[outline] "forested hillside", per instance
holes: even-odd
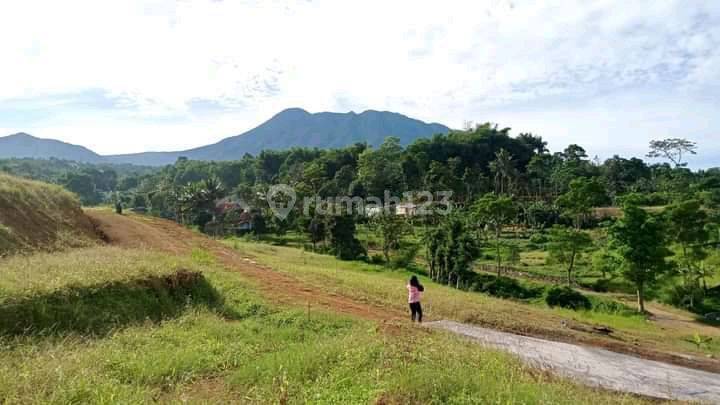
[[[28,158],[14,159],[0,159],[0,171],[11,175],[60,185],[76,194],[84,205],[94,205],[102,203],[111,199],[114,192],[118,191],[122,192],[133,189],[137,186],[140,178],[154,172],[156,168],[131,165],[92,164],[60,159],[36,159]]]

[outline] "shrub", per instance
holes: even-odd
[[[696,305],[702,301],[704,297],[704,293],[701,288],[694,286],[689,286],[679,285],[673,287],[670,296],[670,303],[675,306],[692,309],[691,302]]]
[[[478,292],[482,292],[491,295],[502,298],[528,299],[540,296],[542,292],[542,288],[529,288],[520,284],[516,279],[505,277],[498,277],[487,275],[481,275],[471,285],[470,290]]]
[[[576,310],[581,309],[591,309],[592,306],[590,301],[587,297],[571,288],[564,286],[566,287],[553,287],[546,292],[545,301],[551,307],[559,306],[560,307]]]
[[[537,245],[541,245],[547,243],[548,241],[547,237],[545,234],[541,233],[533,233],[530,237],[529,239],[530,243]]]
[[[409,245],[400,249],[397,254],[392,260],[391,264],[393,268],[405,268],[410,266],[414,261],[416,256],[419,249],[419,245]]]
[[[610,280],[606,279],[599,279],[590,285],[590,287],[593,291],[600,292],[608,292],[610,288]]]
[[[381,254],[376,254],[371,254],[369,262],[373,264],[377,264],[379,265],[384,264],[385,261],[383,255]]]
[[[631,315],[636,315],[637,313],[635,310],[623,304],[613,300],[606,299],[595,297],[591,297],[590,299],[592,307],[592,311],[601,313],[605,313],[609,314],[626,316]]]

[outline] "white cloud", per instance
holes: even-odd
[[[67,105],[52,116],[3,126],[8,129],[41,131],[45,135],[88,145],[102,152],[125,152],[149,149],[174,149],[205,144],[247,129],[283,108],[297,106],[313,111],[368,108],[394,110],[426,120],[460,126],[465,119],[490,120],[539,133],[554,142],[596,143],[604,137],[630,151],[645,145],[648,137],[693,119],[699,137],[717,136],[718,119],[699,116],[696,112],[717,109],[720,80],[720,2],[653,1],[447,1],[382,1],[342,2],[325,0],[289,2],[273,1],[42,1],[0,2],[0,108],[19,99],[43,104],[49,98],[92,91],[103,92],[109,107]],[[653,115],[656,109],[677,111],[670,122],[649,122],[635,127],[639,117]],[[665,96],[680,98],[671,107],[652,99],[657,90]],[[589,117],[613,128],[586,127]],[[192,107],[198,102],[217,107],[209,112]],[[631,141],[626,130],[634,126]]]

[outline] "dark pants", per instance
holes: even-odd
[[[421,322],[422,322],[422,308],[420,302],[414,302],[416,303],[411,303],[409,304],[411,312],[411,317],[412,321],[418,320],[416,321]]]

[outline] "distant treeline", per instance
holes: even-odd
[[[0,159],[0,171],[17,176],[60,185],[77,194],[84,205],[96,205],[109,201],[115,191],[126,192],[136,189],[140,177],[145,176],[158,170],[152,167],[136,166],[128,164],[92,164],[51,158],[50,159],[14,158],[12,159]]]
[[[530,134],[521,134],[516,137],[509,136],[509,129],[486,124],[471,129],[417,140],[403,149],[392,136],[375,150],[361,143],[340,149],[295,148],[282,151],[265,150],[256,156],[248,155],[237,161],[194,161],[181,158],[174,164],[159,169],[129,165],[96,165],[57,160],[10,159],[0,161],[0,170],[16,175],[63,185],[80,196],[84,203],[91,205],[110,201],[116,191],[134,203],[142,203],[158,211],[171,211],[172,197],[179,187],[211,177],[219,179],[228,195],[235,195],[250,200],[273,184],[288,184],[301,194],[311,194],[323,197],[383,195],[385,189],[400,196],[405,190],[453,191],[453,201],[467,203],[488,192],[514,195],[517,199],[550,202],[567,191],[571,180],[578,178],[598,178],[606,188],[606,205],[616,205],[620,197],[629,193],[641,193],[645,205],[665,205],[676,199],[703,191],[708,199],[720,193],[720,172],[718,168],[693,172],[679,162],[649,164],[641,159],[615,156],[602,162],[590,158],[581,146],[573,144],[559,152],[550,153],[541,137]]]

